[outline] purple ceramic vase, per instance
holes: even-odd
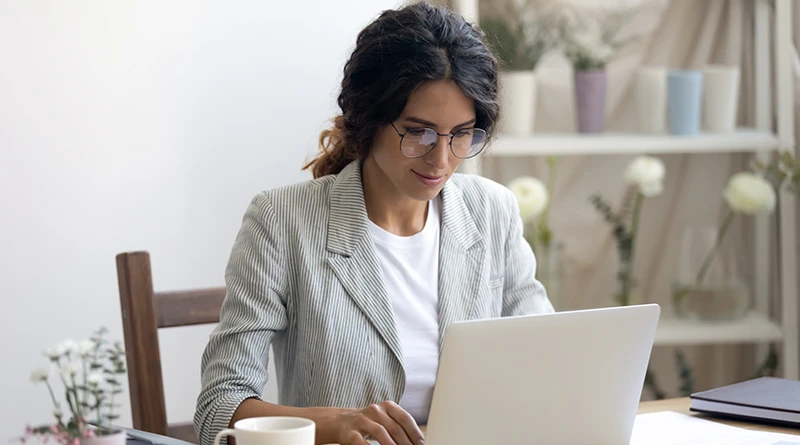
[[[606,94],[606,74],[605,70],[594,70],[592,71],[575,71],[574,76],[574,80],[578,129],[579,133],[600,133],[604,131]]]

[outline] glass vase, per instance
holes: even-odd
[[[685,228],[681,242],[675,279],[673,285],[673,308],[676,316],[701,321],[727,321],[739,319],[745,315],[750,307],[750,291],[739,273],[741,257],[740,237],[729,230],[724,233],[722,239],[717,238],[720,232],[716,226],[702,226]]]
[[[536,277],[544,286],[548,296],[556,311],[565,310],[564,303],[562,297],[563,263],[564,244],[556,242],[548,246],[537,246],[535,253],[537,261]]]

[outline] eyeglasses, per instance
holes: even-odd
[[[401,151],[406,157],[413,158],[418,158],[426,155],[434,148],[440,136],[449,136],[449,144],[451,152],[458,158],[463,159],[471,158],[478,155],[485,147],[488,141],[488,135],[484,130],[477,128],[472,128],[459,130],[454,134],[447,133],[441,134],[429,128],[416,128],[407,130],[406,133],[401,133],[392,122],[392,126],[400,137],[400,147]]]

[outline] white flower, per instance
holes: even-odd
[[[774,210],[776,202],[776,195],[774,190],[770,183],[763,178],[754,174],[747,172],[741,172],[733,175],[730,179],[727,186],[724,191],[724,197],[731,208],[735,211],[748,214],[763,213],[769,213]]]
[[[572,51],[596,61],[607,62],[614,57],[614,49],[592,33],[586,32],[579,32],[574,35],[569,43]]]
[[[80,342],[77,346],[77,352],[81,357],[85,357],[89,355],[94,350],[96,345],[94,341],[88,339]]]
[[[639,190],[642,195],[646,197],[654,197],[660,195],[663,190],[663,182],[651,182],[649,183],[643,183],[639,185]]]
[[[32,372],[30,376],[30,380],[35,383],[46,381],[49,375],[49,368],[40,368]]]
[[[547,206],[549,199],[548,192],[544,184],[539,179],[532,177],[520,177],[515,179],[508,184],[508,188],[513,192],[518,202],[519,209],[522,220],[527,222],[537,217]]]
[[[653,197],[659,195],[663,189],[663,182],[665,174],[665,168],[663,163],[660,159],[649,156],[639,156],[630,163],[625,174],[625,178],[627,183],[638,187],[641,194],[647,197]]]
[[[67,362],[69,363],[64,363],[61,367],[61,372],[62,376],[66,379],[73,377],[79,373],[81,369],[79,363],[71,363]]]
[[[64,341],[57,346],[66,353],[68,354],[72,354],[78,351],[78,344],[73,340],[69,339]]]
[[[63,415],[63,413],[61,409],[59,408],[55,408],[53,412],[53,415],[57,418],[61,418]]]
[[[93,386],[97,386],[102,382],[103,378],[102,374],[97,372],[90,374],[87,378],[87,383],[88,383]]]
[[[45,349],[42,353],[51,360],[55,361],[65,354],[66,351],[63,348],[61,344],[60,344],[53,347]]]

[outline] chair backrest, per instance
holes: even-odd
[[[161,328],[219,323],[220,310],[225,297],[225,287],[181,291],[157,292],[153,290],[150,256],[147,251],[119,253],[116,260],[128,371],[133,428],[157,434],[165,435],[194,443],[199,443],[192,422],[168,424],[166,412],[158,336],[158,329]]]

